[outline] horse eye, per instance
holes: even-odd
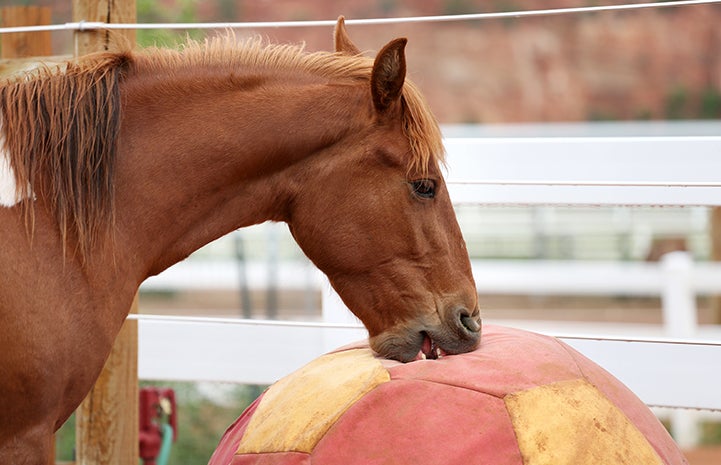
[[[412,188],[414,194],[421,198],[426,199],[431,199],[435,197],[436,189],[436,184],[434,180],[428,179],[420,179],[422,180],[411,181],[410,184]]]

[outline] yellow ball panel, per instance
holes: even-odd
[[[504,400],[516,434],[524,465],[574,465],[583,464],[606,465],[663,465],[662,461],[645,438],[620,410],[614,405],[595,387],[583,379],[562,381],[506,395]]]
[[[355,349],[322,356],[290,375],[280,380],[269,388],[253,416],[243,436],[238,453],[289,452],[311,452],[316,444],[343,413],[360,398],[380,384],[390,380],[389,373],[374,356],[370,349]]]

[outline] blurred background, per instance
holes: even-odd
[[[721,135],[721,4],[660,9],[434,23],[371,26],[349,25],[349,32],[359,48],[372,55],[393,37],[408,36],[407,59],[410,76],[423,91],[448,137],[516,137]],[[669,251],[686,251],[695,263],[721,259],[721,213],[710,208],[497,206],[459,205],[456,212],[472,259],[478,263],[580,262],[656,263]],[[237,231],[195,253],[187,262],[198,270],[216,270],[226,283],[207,289],[158,281],[141,289],[140,313],[304,320],[321,320],[321,292],[317,272],[294,243],[284,224],[264,224]],[[327,20],[342,15],[349,19],[458,14],[637,3],[631,0],[547,0],[543,2],[527,0],[307,0],[137,0],[138,22],[185,22]],[[606,330],[613,327],[660,328],[663,317],[660,296],[616,293],[595,295],[570,289],[560,294],[485,292],[479,296],[485,320],[533,327],[533,322],[554,322],[582,331],[600,324]],[[176,385],[185,418],[170,463],[201,463],[208,458],[223,430],[263,388],[184,383]],[[239,37],[258,33],[272,41],[304,43],[309,51],[332,49],[331,27],[301,27],[237,31]],[[139,46],[176,46],[188,37],[202,38],[213,31],[142,30],[137,33]],[[712,327],[721,324],[721,304],[716,296],[697,297],[698,325]],[[29,4],[52,7],[52,24],[72,21],[70,1],[2,0],[0,6]],[[73,49],[71,32],[53,32],[53,55],[71,55]],[[702,424],[700,445],[721,443],[721,428],[716,420]],[[57,443],[61,454],[69,454],[69,439]]]

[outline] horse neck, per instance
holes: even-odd
[[[284,221],[287,208],[289,187],[294,183],[290,173],[306,158],[316,154],[358,128],[371,112],[363,92],[357,86],[332,86],[304,77],[294,82],[269,75],[260,87],[256,81],[232,87],[221,85],[199,88],[196,81],[181,78],[175,83],[145,82],[140,77],[125,86],[116,198],[118,226],[117,236],[132,250],[145,277],[159,272],[211,241],[238,228],[268,220]]]

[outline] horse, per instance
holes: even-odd
[[[0,84],[0,262],[3,272],[0,290],[0,463],[45,464],[52,436],[87,394],[103,366],[140,284],[208,243],[236,229],[266,221],[285,222],[302,250],[326,276],[345,303],[367,328],[371,347],[381,356],[405,362],[473,351],[480,342],[481,318],[469,258],[442,174],[444,151],[439,127],[417,87],[406,78],[405,37],[389,41],[373,59],[362,55],[350,39],[341,17],[334,32],[335,52],[307,52],[302,45],[273,44],[258,38],[238,40],[230,33],[179,48],[99,53],[72,60],[57,68],[46,67]]]

